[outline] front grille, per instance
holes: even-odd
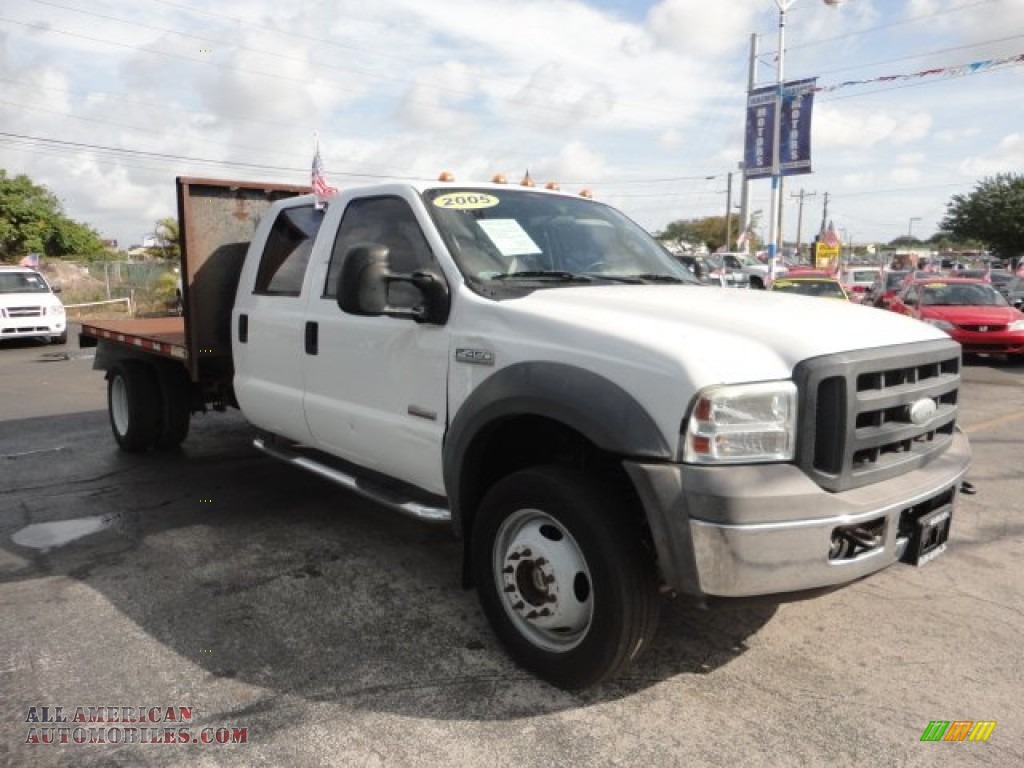
[[[7,317],[11,318],[28,317],[39,317],[43,316],[43,307],[37,306],[27,306],[23,307],[9,307],[6,311]]]
[[[966,331],[979,332],[1003,332],[1007,330],[1007,325],[960,325],[958,327]]]
[[[827,491],[843,491],[894,477],[922,466],[946,449],[952,440],[958,411],[958,393],[960,381],[960,346],[948,340],[831,355],[804,361],[793,372],[800,394],[800,429],[797,448],[797,462],[806,473]],[[910,415],[915,403],[914,413],[918,423]]]

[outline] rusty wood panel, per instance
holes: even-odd
[[[182,263],[184,317],[190,376],[193,381],[214,377],[229,378],[233,372],[231,357],[231,313],[239,277],[248,245],[268,208],[278,200],[308,193],[310,188],[304,186],[179,177],[177,184]]]

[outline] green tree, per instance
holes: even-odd
[[[61,257],[71,255],[89,256],[103,251],[103,245],[97,233],[90,227],[65,217],[61,201],[45,187],[34,183],[25,175],[9,177],[5,169],[0,169],[0,259],[14,261],[33,251],[51,257]]]
[[[158,244],[156,248],[151,249],[153,255],[163,259],[176,260],[180,259],[179,234],[179,221],[173,217],[164,217],[157,221],[154,232]]]
[[[1005,257],[1012,257],[1024,253],[1024,175],[1006,173],[987,178],[977,184],[972,193],[954,195],[947,205],[947,215],[939,227],[961,240],[976,240],[985,244],[986,248]]]
[[[667,240],[694,245],[703,244],[708,250],[713,252],[725,244],[726,230],[726,221],[724,216],[712,216],[695,219],[682,219],[671,222],[658,237],[663,240]],[[738,214],[731,214],[733,245],[740,234],[740,226]]]

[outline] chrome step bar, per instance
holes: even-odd
[[[254,439],[253,445],[259,450],[271,456],[317,475],[373,501],[416,519],[433,523],[451,522],[451,511],[446,507],[434,506],[415,501],[402,499],[383,488],[367,488],[360,485],[357,477],[285,447],[270,444],[263,437]]]

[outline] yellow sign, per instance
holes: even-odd
[[[820,242],[815,245],[815,266],[819,269],[830,269],[834,264],[838,264],[840,256],[840,248],[838,244],[833,246]]]

